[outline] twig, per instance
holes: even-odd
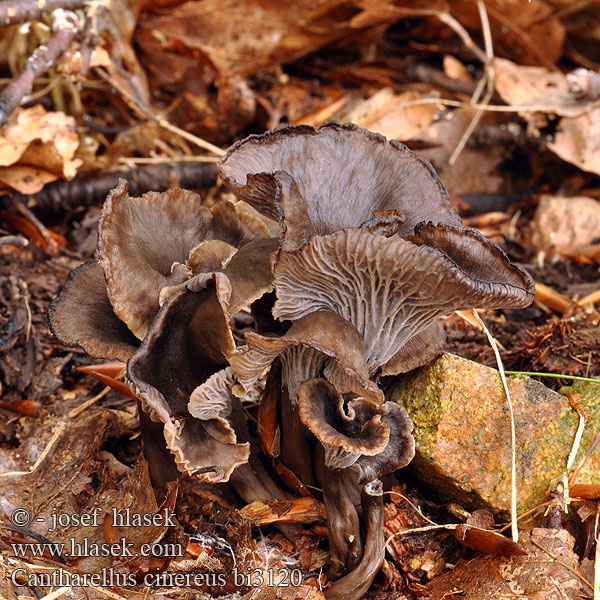
[[[13,206],[21,213],[21,215],[31,223],[39,233],[48,247],[52,251],[58,251],[58,245],[56,241],[52,236],[48,230],[43,224],[19,198],[13,196],[12,201]]]
[[[429,97],[431,98],[421,98],[413,100],[409,100],[399,105],[402,108],[419,105],[434,104],[453,107],[469,107],[475,109],[480,109],[484,111],[495,112],[543,112],[552,114],[556,113],[557,109],[564,106],[575,107],[579,107],[582,111],[572,116],[578,116],[590,112],[600,106],[600,101],[594,101],[586,103],[577,102],[558,104],[526,104],[506,106],[498,105],[472,104],[457,100]]]
[[[535,286],[535,293],[536,291],[535,299],[553,310],[554,310],[563,314],[572,308],[577,305],[573,301],[566,296],[543,284],[536,281]]]
[[[461,39],[464,45],[484,64],[488,64],[488,58],[486,54],[473,40],[467,31],[449,12],[432,9],[416,9],[395,7],[395,14],[399,16],[432,16],[437,18],[452,29]]]
[[[56,9],[53,14],[53,34],[47,44],[40,45],[28,59],[22,72],[0,92],[0,127],[6,123],[11,112],[17,107],[24,97],[31,93],[34,81],[38,76],[46,72],[66,50],[77,34],[78,28],[78,19],[75,13]]]
[[[477,5],[482,26],[487,61],[485,64],[485,74],[480,82],[482,86],[478,84],[472,97],[471,104],[478,103],[480,92],[484,84],[488,88],[481,104],[488,105],[494,93],[494,73],[493,60],[494,54],[490,27],[486,9],[483,0],[477,0]],[[455,149],[449,159],[449,165],[454,165],[471,135],[477,126],[483,115],[483,111],[478,109],[460,139]]]
[[[28,240],[22,236],[14,235],[8,235],[0,237],[0,246],[7,245],[12,245],[16,246],[20,248],[26,248],[29,244]]]
[[[55,443],[66,428],[67,423],[63,422],[56,430],[48,443],[32,467],[26,471],[12,471],[0,473],[0,477],[4,477],[24,475],[28,475],[36,471],[39,466],[49,453]]]
[[[102,391],[95,396],[89,399],[71,410],[67,415],[68,418],[73,418],[77,416],[110,392],[111,388],[107,385]]]
[[[2,0],[0,3],[0,26],[5,27],[11,25],[23,23],[42,17],[44,14],[48,14],[57,9],[69,10],[73,10],[81,8],[88,4],[88,0],[45,0],[42,2],[39,0]]]
[[[118,157],[118,163],[129,164],[155,165],[158,164],[174,164],[184,162],[217,163],[220,159],[218,157],[210,156],[183,156],[163,157]]]
[[[95,175],[80,172],[72,181],[57,181],[46,185],[38,194],[26,196],[18,196],[24,204],[33,208],[39,214],[59,214],[77,209],[82,206],[90,206],[103,201],[110,190],[115,188],[121,178],[129,182],[129,195],[138,196],[149,190],[163,191],[171,187],[178,187],[189,189],[205,188],[216,184],[216,167],[211,163],[181,162],[171,165],[162,163],[149,165],[126,171],[101,172]],[[4,205],[8,209],[10,203],[0,198],[0,208]]]
[[[594,304],[600,301],[600,289],[591,293],[580,299],[577,303],[580,306],[584,306],[587,304]]]
[[[518,532],[517,499],[516,478],[516,437],[514,413],[511,399],[502,362],[496,341],[491,334],[480,316],[474,311],[473,313],[481,325],[494,352],[505,393],[509,410],[511,434],[511,526],[512,540],[517,544],[519,535]]]
[[[154,114],[148,107],[143,105],[126,90],[121,87],[101,68],[94,69],[103,79],[109,83],[130,102],[136,106],[147,118],[159,124],[163,128],[176,134],[190,142],[218,156],[224,156],[226,151],[182,129],[171,124],[164,118]]]

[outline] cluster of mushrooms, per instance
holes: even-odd
[[[102,211],[96,257],[73,271],[49,311],[52,330],[64,344],[80,347],[93,357],[127,361],[127,378],[139,402],[145,449],[155,483],[167,481],[184,472],[210,483],[228,482],[245,502],[291,497],[291,492],[274,482],[261,460],[261,453],[275,459],[303,491],[321,489],[327,515],[330,556],[328,598],[358,599],[367,591],[384,557],[382,477],[408,464],[415,453],[411,421],[403,407],[386,400],[377,382],[380,376],[404,373],[428,362],[442,351],[445,333],[435,318],[461,308],[520,308],[532,303],[534,286],[528,273],[511,264],[502,250],[475,230],[465,227],[449,202],[446,189],[429,163],[401,144],[349,124],[328,123],[319,128],[288,125],[234,144],[218,166],[223,182],[239,201],[220,201],[208,208],[195,193],[178,189],[131,198],[123,181],[109,194]],[[241,310],[252,315],[253,329],[236,341],[230,323]],[[259,395],[257,438],[253,436],[243,399]]]

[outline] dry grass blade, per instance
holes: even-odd
[[[29,470],[25,471],[11,471],[3,473],[0,473],[0,477],[5,477],[27,475],[36,471],[39,466],[48,455],[51,449],[67,427],[67,423],[63,422],[56,430],[48,443],[38,458]]]
[[[519,538],[518,529],[516,477],[516,436],[514,414],[511,398],[507,383],[503,365],[496,341],[491,334],[483,321],[475,311],[473,312],[483,329],[494,352],[505,393],[509,410],[511,430],[511,532],[513,541],[517,543]]]
[[[487,60],[485,63],[485,74],[478,84],[474,92],[471,100],[471,104],[476,104],[484,87],[488,88],[481,103],[486,106],[490,101],[494,93],[494,78],[493,59],[494,55],[490,27],[486,9],[483,0],[476,0],[481,21]],[[454,150],[448,161],[449,165],[454,165],[460,154],[484,113],[481,109],[477,110]]]

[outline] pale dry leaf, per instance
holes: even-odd
[[[494,58],[494,84],[497,92],[507,104],[512,106],[531,105],[549,107],[542,112],[551,112],[563,116],[576,116],[588,109],[588,103],[579,101],[569,90],[566,77],[562,73],[550,71],[544,67],[518,65],[508,60],[500,58]],[[523,116],[527,117],[531,112],[522,112]]]
[[[533,241],[538,249],[545,249],[552,248],[558,251],[569,251],[577,246],[592,243],[595,239],[600,238],[600,202],[592,198],[584,197],[573,197],[569,198],[561,197],[543,196],[540,200],[533,221],[535,230]]]
[[[443,69],[446,75],[452,79],[465,82],[473,83],[474,79],[469,73],[464,65],[458,59],[451,55],[444,55],[443,60]]]
[[[22,194],[33,194],[39,192],[45,184],[56,180],[57,176],[45,170],[39,168],[26,165],[17,164],[9,167],[0,167],[0,182]]]
[[[389,139],[408,140],[424,130],[431,124],[437,108],[432,104],[413,104],[406,107],[406,103],[423,98],[420,93],[413,90],[396,95],[391,88],[384,88],[344,113],[339,115],[340,120],[344,122],[352,122],[363,128],[382,134]]]
[[[23,193],[33,193],[40,190],[44,184],[60,177],[70,179],[76,175],[77,169],[81,164],[81,160],[73,157],[79,145],[74,118],[61,112],[46,112],[42,106],[38,104],[30,108],[20,110],[10,124],[0,129],[0,165],[3,169],[3,181]],[[15,173],[10,173],[11,164],[18,168]],[[31,170],[23,169],[28,166]]]
[[[554,140],[548,143],[548,148],[564,160],[573,164],[585,171],[600,174],[600,106],[576,117],[563,117],[559,124]]]

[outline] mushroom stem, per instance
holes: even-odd
[[[301,421],[299,417],[297,407],[292,405],[287,387],[283,387],[281,398],[282,402],[281,409],[282,430],[281,449],[281,460],[285,466],[291,470],[305,485],[315,485],[313,471],[312,456],[306,436],[307,432],[307,428]]]
[[[142,409],[140,401],[138,399],[138,412],[140,424],[140,429],[144,453],[148,463],[150,478],[155,487],[158,496],[162,499],[165,495],[168,483],[176,480],[181,474],[177,467],[173,456],[166,446],[163,433],[163,424],[152,421],[149,415]]]
[[[353,571],[344,577],[333,583],[325,593],[327,600],[359,600],[368,590],[384,559],[385,545],[384,528],[383,487],[380,480],[375,479],[364,486],[361,496],[361,501],[363,512],[363,521],[366,529],[364,549],[362,559]]]
[[[315,485],[312,457],[307,437],[307,429],[300,419],[298,412],[298,389],[303,382],[319,376],[324,362],[324,355],[311,348],[300,345],[290,347],[283,352],[280,357],[282,368],[282,400],[281,413],[282,424],[281,461],[306,485]]]
[[[356,484],[356,474],[348,469],[334,469],[327,467],[324,463],[324,451],[322,445],[318,443],[315,453],[315,460],[318,470],[318,476],[322,486],[327,518],[328,536],[330,552],[330,565],[327,575],[329,579],[334,580],[342,576],[344,572],[351,571],[356,568],[362,557],[362,542],[360,530],[360,520],[357,508],[360,507],[360,486]]]

